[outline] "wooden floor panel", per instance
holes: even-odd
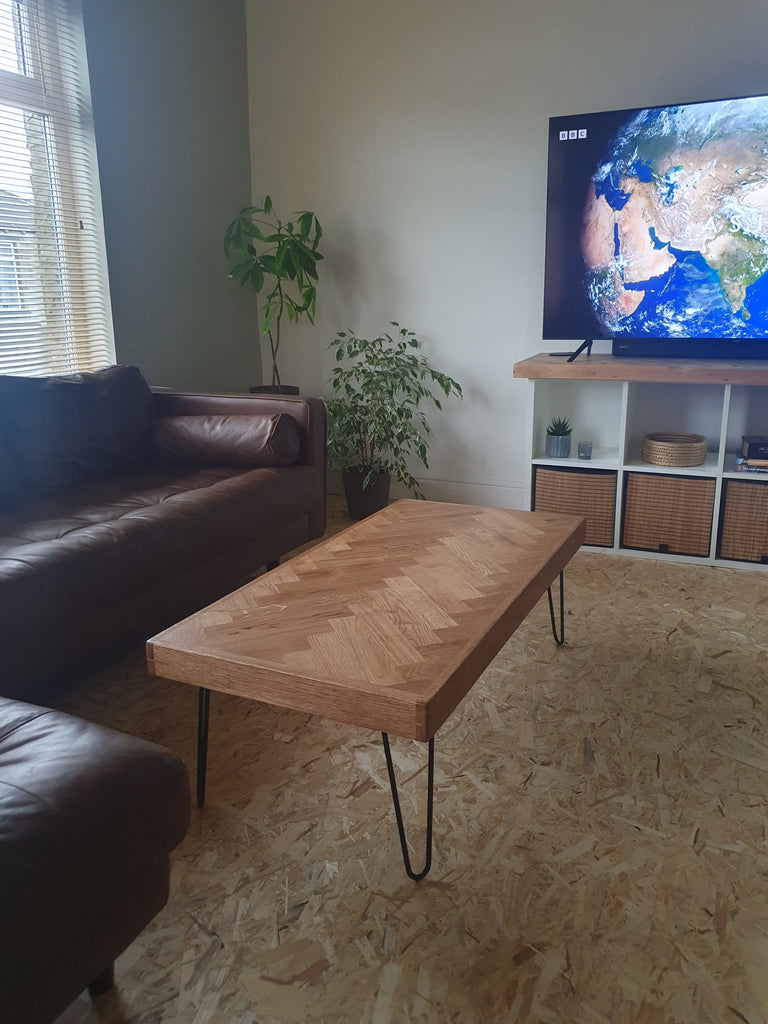
[[[436,737],[435,862],[426,880],[413,884],[403,873],[380,738],[361,729],[213,693],[207,801],[173,859],[172,895],[166,908],[117,962],[117,988],[94,1004],[84,995],[60,1019],[59,1024],[502,1024],[764,1024],[768,1018],[768,846],[766,841],[768,582],[762,573],[578,553],[566,571],[566,647],[552,642],[546,598],[538,604]],[[82,716],[169,745],[194,769],[196,699],[188,686],[146,676],[140,649],[95,670],[61,705]],[[426,781],[424,745],[399,739],[392,745],[415,862],[421,857]]]

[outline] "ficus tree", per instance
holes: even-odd
[[[434,369],[419,351],[421,343],[413,332],[392,321],[397,331],[394,337],[387,332],[372,339],[361,338],[351,331],[339,331],[329,347],[335,351],[336,364],[329,383],[335,395],[325,401],[328,413],[328,456],[331,469],[358,469],[363,477],[363,486],[368,487],[380,473],[389,473],[418,497],[424,497],[418,481],[408,467],[408,460],[415,456],[426,468],[431,429],[421,405],[424,401],[442,410],[440,397],[462,396],[461,386],[451,377]]]

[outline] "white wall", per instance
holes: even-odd
[[[261,379],[257,339],[255,299],[228,281],[223,239],[227,224],[250,198],[250,164],[244,0],[84,0],[83,8],[100,173],[117,359],[138,365],[151,384],[203,390],[244,390]]]
[[[466,389],[463,405],[452,400],[432,421],[435,432],[425,490],[433,498],[524,507],[526,383],[512,380],[513,363],[542,349],[541,325],[547,120],[550,115],[768,92],[768,6],[764,0],[644,0],[472,0],[246,0],[253,186],[255,200],[268,192],[284,210],[312,208],[324,223],[326,260],[321,266],[317,325],[286,330],[281,376],[311,395],[323,392],[331,369],[325,345],[340,327],[379,333],[393,319],[418,332],[434,365],[457,378]]]

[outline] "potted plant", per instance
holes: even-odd
[[[554,417],[546,428],[546,456],[556,458],[566,458],[570,455],[572,426],[566,417]]]
[[[337,364],[329,381],[335,396],[326,400],[328,415],[328,455],[330,468],[341,469],[351,518],[359,519],[385,506],[388,499],[390,481],[393,476],[417,497],[423,498],[419,483],[408,468],[408,459],[415,456],[428,469],[427,455],[431,430],[420,405],[427,400],[441,410],[441,403],[435,392],[462,397],[462,388],[453,378],[434,369],[418,351],[421,343],[412,332],[392,321],[398,331],[394,339],[388,332],[369,340],[341,330],[331,344]]]
[[[324,258],[317,249],[323,230],[314,213],[305,211],[295,213],[293,220],[283,222],[275,213],[271,198],[267,194],[261,206],[244,207],[226,229],[224,243],[226,255],[233,263],[228,276],[242,285],[250,284],[257,294],[269,288],[260,307],[259,325],[263,335],[268,338],[272,364],[271,385],[249,389],[253,391],[267,390],[282,393],[298,393],[298,387],[281,384],[278,363],[282,318],[286,313],[289,321],[295,322],[305,315],[313,325],[316,306],[317,263]]]

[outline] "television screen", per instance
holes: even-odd
[[[550,118],[549,136],[544,311],[544,338],[564,340],[612,339],[614,355],[768,356],[768,96]]]

